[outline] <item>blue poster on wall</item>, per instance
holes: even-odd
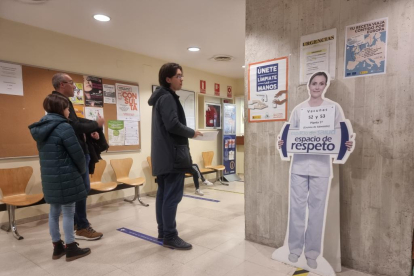
[[[225,166],[224,175],[236,174],[236,105],[232,104],[228,104],[224,104],[223,113],[223,165]]]
[[[235,146],[236,135],[224,135],[223,138],[223,165],[225,166],[224,175],[235,174],[236,172],[236,144]]]

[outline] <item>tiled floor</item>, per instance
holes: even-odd
[[[90,247],[92,251],[91,255],[72,262],[66,262],[64,257],[59,260],[52,260],[52,246],[48,230],[47,219],[17,226],[19,231],[25,238],[21,241],[15,240],[10,234],[0,231],[0,275],[89,275],[111,275],[115,276],[134,275],[180,275],[197,276],[218,275],[235,276],[241,275],[264,276],[292,275],[296,268],[271,260],[271,254],[275,249],[244,240],[244,184],[240,182],[232,182],[229,187],[218,185],[212,187],[202,186],[206,198],[219,200],[219,203],[184,197],[179,206],[177,217],[178,232],[183,239],[193,244],[193,249],[189,251],[171,250],[150,242],[119,232],[117,228],[125,227],[155,237],[157,236],[155,213],[155,198],[149,197],[144,198],[149,207],[121,202],[89,209],[88,216],[94,228],[104,233],[104,237],[97,241],[80,241],[80,247]],[[340,276],[367,276],[365,274],[344,268]],[[194,195],[194,188],[186,188],[185,194]]]

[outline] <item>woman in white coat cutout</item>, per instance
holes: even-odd
[[[327,194],[332,174],[332,164],[331,156],[327,155],[307,154],[294,154],[291,167],[290,202],[289,229],[288,244],[290,253],[288,257],[292,263],[296,263],[302,253],[304,247],[304,252],[309,268],[317,269],[317,264],[316,260],[321,252],[322,237],[325,208]],[[342,109],[338,104],[323,97],[325,91],[329,85],[329,80],[328,75],[324,72],[316,72],[310,79],[308,84],[310,99],[296,106],[291,115],[290,122],[292,128],[299,128],[300,124],[300,112],[302,108],[322,106],[328,105],[335,106],[335,127],[339,127],[340,122],[344,120]],[[308,224],[305,231],[306,220],[306,208],[307,204],[309,209]],[[352,148],[353,142],[349,140],[345,143],[349,150]],[[279,148],[284,144],[284,140],[279,140],[278,143]]]

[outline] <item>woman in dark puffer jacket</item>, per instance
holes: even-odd
[[[49,223],[49,228],[54,248],[52,259],[58,259],[66,254],[66,261],[71,261],[87,255],[91,252],[89,248],[81,249],[75,241],[74,232],[74,224],[75,202],[86,198],[87,194],[83,181],[82,174],[85,173],[85,160],[83,152],[73,129],[68,120],[69,112],[69,102],[65,97],[54,94],[50,94],[44,99],[43,106],[47,114],[40,121],[29,126],[30,131],[34,139],[37,143],[37,147],[39,152],[42,185],[45,201],[50,204]],[[63,227],[65,236],[66,248],[61,238],[59,227],[59,216],[63,210]]]

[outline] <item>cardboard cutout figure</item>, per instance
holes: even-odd
[[[272,258],[276,260],[326,276],[336,275],[333,269],[323,256],[323,245],[327,205],[332,177],[332,163],[344,164],[355,146],[355,138],[350,121],[344,118],[343,110],[337,103],[325,98],[325,94],[330,84],[330,76],[326,71],[313,73],[307,85],[309,98],[295,107],[291,115],[289,123],[285,123],[278,138],[278,148],[282,160],[289,161],[293,157],[290,168],[288,228],[286,233],[284,245],[273,253]]]

